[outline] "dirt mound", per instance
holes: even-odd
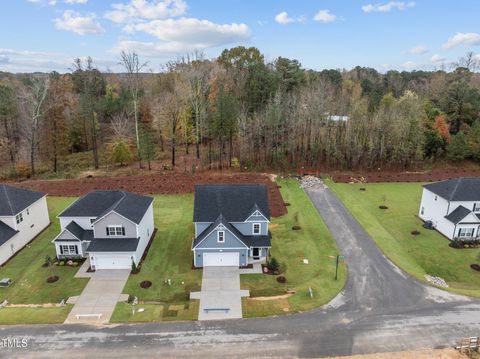
[[[66,196],[75,197],[80,196],[92,190],[121,190],[141,194],[172,194],[193,193],[195,184],[243,184],[262,183],[268,186],[270,209],[270,213],[273,217],[277,217],[287,213],[282,197],[276,183],[271,180],[268,175],[255,173],[217,172],[204,172],[196,174],[165,172],[151,175],[116,177],[98,177],[77,179],[55,180],[30,180],[14,184],[17,186],[24,188],[47,193],[51,196]]]

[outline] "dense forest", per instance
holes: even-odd
[[[301,168],[369,169],[378,167],[400,169],[409,168],[425,161],[480,161],[480,83],[479,64],[474,55],[469,53],[449,69],[434,71],[389,71],[383,74],[371,68],[357,67],[350,70],[328,70],[318,71],[303,69],[299,61],[280,57],[269,63],[257,48],[237,47],[225,50],[217,59],[207,59],[197,52],[165,64],[160,72],[154,74],[136,53],[123,53],[119,59],[124,69],[123,73],[102,73],[91,59],[73,61],[72,70],[66,74],[18,74],[0,73],[0,166],[6,176],[36,176],[43,172],[62,173],[62,159],[76,153],[88,153],[90,165],[94,168],[107,165],[122,165],[134,162],[147,169],[156,158],[168,158],[169,167],[178,166],[179,154],[188,153],[196,159],[195,168],[296,169]]]

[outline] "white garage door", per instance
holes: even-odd
[[[132,264],[131,256],[95,256],[94,263],[95,261],[95,269],[130,269]]]
[[[228,253],[203,253],[203,266],[239,266],[239,252],[232,252]]]

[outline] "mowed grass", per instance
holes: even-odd
[[[198,303],[189,300],[190,291],[199,291],[201,287],[202,270],[193,270],[191,246],[194,234],[193,217],[193,194],[185,194],[183,195],[164,195],[155,197],[154,206],[155,225],[158,230],[139,274],[130,275],[123,292],[137,297],[139,301],[147,301],[158,302],[154,304],[141,304],[137,308],[144,308],[145,312],[133,314],[131,305],[124,303],[118,304],[112,317],[112,322],[173,320],[178,319],[196,319],[198,315]],[[147,289],[140,288],[140,283],[145,280],[152,281],[152,286]],[[170,278],[171,285],[167,284]]]
[[[371,236],[383,252],[399,267],[420,280],[425,281],[424,275],[428,274],[444,278],[449,285],[451,291],[476,297],[480,297],[480,273],[471,269],[469,264],[480,263],[480,249],[454,249],[449,246],[449,241],[436,231],[422,228],[422,221],[417,217],[422,193],[422,183],[348,184],[341,184],[328,181],[329,186],[339,197],[348,209]],[[421,234],[416,236],[411,235],[411,230],[419,230]],[[384,204],[390,208],[382,211],[378,206]],[[362,186],[367,191],[359,191]]]
[[[0,301],[6,300],[10,303],[17,304],[33,304],[58,303],[63,299],[80,294],[88,281],[88,279],[73,278],[79,267],[60,266],[42,267],[45,261],[45,257],[49,255],[52,259],[56,256],[54,244],[50,243],[60,231],[60,225],[56,216],[74,200],[74,198],[48,197],[48,205],[51,225],[32,242],[18,253],[0,269],[0,278],[10,277],[14,283],[9,287],[0,289]],[[0,309],[0,324],[27,323],[39,323],[43,313],[45,313],[45,322],[62,322],[68,314],[68,310],[64,308],[15,308]],[[47,278],[52,275],[60,276],[56,283],[46,283]]]
[[[346,278],[345,264],[342,262],[339,267],[338,281],[334,281],[335,271],[335,257],[339,252],[335,242],[324,223],[303,189],[299,187],[298,181],[291,179],[285,179],[277,181],[281,187],[280,191],[285,202],[290,203],[287,214],[281,217],[271,219],[270,229],[272,234],[272,244],[271,255],[277,258],[283,268],[287,283],[283,284],[278,283],[275,276],[260,274],[247,274],[241,275],[241,289],[249,289],[252,297],[284,295],[287,288],[295,290],[296,294],[286,298],[262,301],[246,298],[242,299],[244,317],[264,316],[282,314],[311,309],[326,303],[335,297],[343,288]],[[300,225],[302,230],[296,231],[291,230],[294,225]],[[308,292],[308,287],[312,288],[314,295],[312,299]],[[309,264],[304,264],[302,259],[308,259]]]

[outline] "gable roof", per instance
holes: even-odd
[[[253,208],[257,208],[268,220],[270,218],[268,200],[267,186],[263,184],[236,184],[232,185],[195,185],[194,213],[193,222],[214,222],[221,213],[224,217],[227,222],[243,222],[251,215]]]
[[[28,207],[46,195],[45,193],[37,192],[15,187],[10,185],[0,184],[0,216],[14,216],[21,212]]]
[[[256,235],[248,236],[244,235],[234,226],[227,221],[225,219],[221,213],[215,221],[211,224],[193,241],[192,248],[196,248],[212,231],[220,225],[222,225],[243,243],[246,247],[271,247],[271,237],[270,233],[267,235]]]
[[[465,218],[468,214],[472,213],[471,210],[470,210],[465,207],[460,205],[456,209],[446,216],[445,217],[446,219],[455,224],[459,223],[461,220]]]
[[[61,213],[58,217],[92,217],[99,218],[113,211],[119,214],[137,224],[139,224],[145,213],[153,201],[153,197],[144,196],[122,191],[110,191],[103,190],[91,192],[80,198]]]
[[[480,177],[462,177],[458,178],[444,181],[427,184],[423,186],[425,188],[437,195],[449,201],[480,201]]]
[[[0,245],[2,245],[5,243],[18,233],[18,231],[17,231],[6,224],[4,222],[0,221]]]

